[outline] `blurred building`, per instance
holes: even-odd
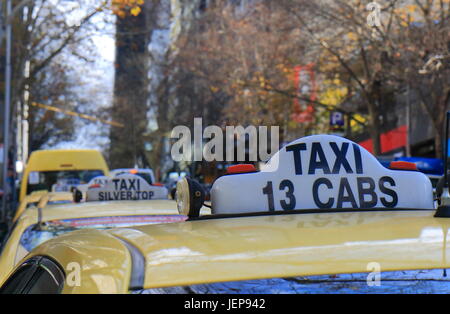
[[[415,91],[410,89],[399,95],[392,98],[387,102],[382,105],[382,110],[381,123],[382,127],[381,134],[381,143],[382,155],[408,156],[427,157],[433,158],[436,157],[435,142],[435,131],[431,119],[419,101]],[[352,139],[373,153],[372,141],[367,131],[363,133],[355,135]]]

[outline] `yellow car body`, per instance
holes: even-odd
[[[37,224],[39,219],[44,223],[58,220],[62,220],[84,218],[141,216],[151,216],[155,215],[163,217],[167,215],[177,215],[178,218],[184,220],[178,213],[175,200],[127,201],[105,202],[70,203],[58,204],[47,204],[47,202],[67,201],[71,193],[49,193],[43,195],[36,206],[29,207],[20,214],[15,222],[11,232],[2,248],[2,252],[0,256],[0,282],[1,284],[13,268],[23,257],[29,253],[19,242],[25,230],[30,227]],[[38,207],[42,208],[40,219]]]
[[[20,203],[24,199],[26,195],[30,194],[27,190],[27,186],[29,182],[30,173],[35,172],[62,171],[93,170],[98,170],[102,171],[104,175],[109,175],[109,169],[101,153],[95,150],[40,150],[34,152],[31,154],[24,171],[20,189],[19,199]]]
[[[12,223],[14,223],[23,213],[28,207],[38,203],[42,198],[43,196],[48,194],[49,198],[48,201],[52,202],[61,201],[73,201],[73,194],[71,193],[60,192],[56,193],[48,193],[48,191],[38,191],[26,196],[19,205],[13,218]]]
[[[83,230],[64,235],[44,243],[30,253],[20,264],[34,257],[45,256],[56,262],[65,274],[65,280],[61,285],[61,293],[128,293],[147,289],[260,279],[337,274],[367,273],[369,264],[375,262],[380,265],[381,271],[424,270],[449,268],[450,264],[447,234],[450,227],[450,219],[433,218],[434,210],[372,210],[357,212],[266,214],[247,217],[198,219],[179,223],[104,230]],[[80,266],[78,284],[73,284],[73,262]]]
[[[448,240],[450,221],[450,214],[445,206],[435,209],[431,183],[425,175],[416,171],[407,164],[393,164],[391,169],[384,168],[374,156],[355,143],[341,137],[326,135],[318,135],[296,140],[283,148],[258,172],[253,165],[238,165],[227,168],[227,174],[217,179],[211,189],[211,215],[202,216],[201,207],[204,203],[204,192],[199,184],[187,177],[177,183],[178,211],[189,220],[178,223],[127,227],[104,230],[81,230],[65,234],[43,243],[26,256],[1,288],[0,292],[11,293],[45,292],[51,293],[148,293],[172,291],[216,291],[216,286],[251,285],[256,281],[266,281],[269,291],[277,291],[274,282],[287,281],[289,286],[315,276],[360,276],[370,272],[367,278],[367,287],[370,273],[403,272],[412,277],[403,284],[416,284],[419,288],[430,284],[430,289],[436,289],[435,283],[442,283],[439,288],[449,290],[450,280],[445,281],[445,269],[450,267]],[[443,204],[450,204],[450,197],[440,196]],[[398,283],[407,278],[404,274],[393,281]],[[123,177],[123,183],[130,182],[136,179]],[[100,193],[101,186],[90,191]],[[436,274],[440,272],[438,280],[432,280]],[[231,289],[234,293],[243,289]],[[35,277],[46,274],[42,279]]]

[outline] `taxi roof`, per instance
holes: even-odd
[[[201,217],[190,207],[180,207],[180,211],[189,215],[192,219],[181,223],[141,226],[92,232],[86,230],[81,233],[74,232],[45,243],[31,253],[51,256],[64,265],[72,260],[82,260],[87,266],[103,261],[96,269],[104,274],[106,268],[115,268],[96,249],[101,241],[111,237],[127,244],[119,249],[137,255],[138,264],[130,264],[134,278],[139,278],[139,283],[130,289],[146,289],[232,281],[319,275],[368,272],[373,262],[378,263],[382,271],[388,271],[450,268],[450,263],[447,259],[447,234],[450,228],[450,220],[436,218],[431,183],[424,173],[386,169],[369,153],[355,143],[336,136],[318,135],[297,140],[280,150],[261,171],[222,176],[215,181],[211,193],[211,217]],[[181,201],[179,205],[189,204],[193,194],[188,180],[178,195]],[[83,237],[83,252],[80,251],[79,236]],[[122,276],[119,280],[126,281],[130,279]]]
[[[14,222],[20,217],[30,204],[34,203],[38,203],[44,196],[48,196],[49,202],[60,201],[69,201],[74,199],[72,193],[64,192],[53,192],[49,193],[49,192],[45,190],[43,191],[37,191],[32,193],[28,195],[21,201],[17,210],[14,216],[13,221]]]
[[[153,225],[104,231],[105,237],[113,236],[117,239],[123,239],[139,250],[145,259],[145,277],[143,284],[144,289],[220,282],[301,276],[369,272],[368,265],[374,262],[379,263],[382,271],[450,268],[450,261],[445,258],[448,253],[446,236],[450,228],[450,220],[433,218],[434,210],[376,211],[368,212],[329,213],[311,214],[275,215],[190,221],[164,225]],[[83,230],[83,249],[93,255],[87,257],[81,253],[77,256],[59,253],[70,251],[77,252],[79,234],[75,232],[43,244],[33,254],[46,254],[63,263],[77,258],[90,265],[89,259],[105,262],[97,270],[104,273],[109,266],[106,256],[95,253],[98,246],[99,231],[92,231],[92,237],[88,236],[91,230]],[[50,250],[56,246],[59,250]]]
[[[331,213],[284,215],[273,215],[257,217],[221,219],[214,220],[192,221],[170,225],[137,227],[131,231],[114,229],[111,233],[126,238],[143,252],[146,262],[145,288],[185,285],[214,282],[329,274],[367,272],[368,263],[379,262],[382,271],[443,268],[450,268],[450,260],[446,261],[447,247],[446,235],[450,227],[450,220],[433,218],[434,211],[375,211],[369,212]]]
[[[108,171],[108,168],[102,155],[98,150],[81,149],[77,150],[73,149],[62,149],[58,150],[43,150],[35,151],[31,154],[26,167],[26,171],[45,171],[68,170],[101,170]]]
[[[147,201],[126,201],[104,202],[67,203],[59,204],[48,204],[42,211],[42,222],[61,219],[84,218],[108,216],[120,216],[147,215],[151,214],[160,215],[178,215],[178,213],[175,200],[151,200]],[[30,208],[25,210],[20,219],[29,221],[32,223],[36,222],[38,217],[38,211],[34,208]]]

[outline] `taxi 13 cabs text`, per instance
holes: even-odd
[[[376,183],[373,178],[361,176],[356,178],[357,194],[356,198],[347,177],[341,177],[336,200],[332,197],[323,202],[319,196],[319,187],[324,186],[330,190],[334,189],[332,182],[325,177],[321,177],[315,180],[312,187],[313,198],[315,203],[318,208],[330,208],[336,205],[336,208],[343,208],[343,203],[351,203],[353,208],[371,208],[375,207],[379,199],[385,208],[394,208],[397,204],[398,200],[398,196],[396,192],[389,188],[396,185],[394,179],[388,176],[381,177],[378,181],[378,188],[387,198],[383,196],[379,197],[376,192]],[[303,169],[302,158],[302,152],[307,150],[306,144],[302,143],[291,145],[286,147],[286,151],[293,154],[296,175],[302,175],[306,173],[309,175],[316,175],[316,171],[321,170],[324,175],[339,174],[342,168],[348,174],[363,174],[364,172],[360,149],[358,145],[353,144],[354,164],[350,164],[346,157],[350,144],[348,143],[343,143],[341,149],[335,142],[330,142],[329,144],[336,157],[331,169],[321,143],[312,143],[310,154],[309,165],[307,169]],[[294,183],[287,179],[280,182],[279,190],[284,192],[287,188],[286,196],[289,201],[283,200],[279,203],[284,210],[292,210],[296,208],[296,200],[293,193],[294,189]],[[268,181],[262,192],[267,196],[269,210],[274,212],[273,183]],[[357,197],[359,200],[359,206],[357,201]],[[369,201],[366,197],[370,197]]]

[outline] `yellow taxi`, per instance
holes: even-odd
[[[168,199],[168,191],[164,187],[147,185],[144,179],[134,176],[120,176],[114,179],[105,177],[97,177],[92,179],[89,187],[84,194],[83,199],[77,201],[73,193],[57,192],[47,193],[41,192],[32,194],[26,197],[19,208],[9,235],[2,248],[0,259],[0,283],[6,277],[11,269],[27,254],[40,244],[48,240],[71,231],[88,228],[103,229],[117,227],[176,222],[185,220],[187,216],[179,215],[176,202]],[[108,199],[99,199],[98,195],[108,194]],[[25,203],[36,202],[36,205],[26,207]],[[130,193],[134,193],[133,197],[121,199],[121,196],[129,196]],[[104,185],[93,183],[103,179]],[[132,188],[125,185],[132,182]],[[114,195],[118,198],[109,197]]]
[[[40,150],[32,153],[25,168],[21,184],[19,198],[20,202],[29,194],[35,191],[43,190],[57,192],[70,192],[70,187],[80,184],[87,184],[93,177],[109,174],[109,169],[101,153],[95,150]],[[62,187],[66,187],[65,191]]]
[[[178,183],[177,196],[179,214],[190,217],[187,221],[171,224],[142,226],[101,230],[81,230],[52,239],[37,247],[21,261],[0,289],[2,293],[274,293],[354,292],[369,293],[392,292],[400,293],[449,292],[450,284],[444,270],[450,267],[447,244],[450,221],[446,212],[435,209],[431,181],[408,163],[395,163],[387,170],[365,149],[347,139],[326,135],[320,135],[299,139],[282,148],[260,172],[250,165],[240,165],[229,168],[228,173],[215,181],[211,191],[211,215],[202,215],[203,195],[200,186],[188,178]],[[442,197],[441,204],[446,205],[450,200]],[[264,304],[251,304],[257,307]]]
[[[35,191],[25,197],[19,205],[12,220],[12,223],[15,223],[20,216],[24,213],[27,208],[32,206],[36,204],[40,201],[46,200],[47,199],[42,197],[45,195],[48,195],[49,199],[48,201],[52,202],[56,202],[73,201],[73,194],[68,192],[62,192],[50,193],[47,191]]]

